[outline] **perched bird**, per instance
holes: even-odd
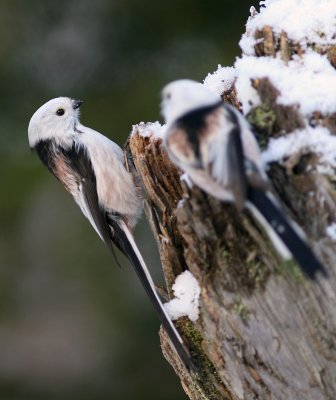
[[[161,110],[166,122],[166,127],[164,143],[171,160],[179,167],[188,174],[192,181],[206,192],[223,201],[234,203],[239,211],[245,207],[249,208],[257,219],[262,223],[274,245],[283,257],[288,258],[294,257],[304,272],[313,279],[317,271],[325,271],[323,267],[307,244],[304,234],[301,229],[282,212],[275,199],[268,190],[267,178],[262,166],[259,147],[253,134],[245,118],[233,107],[223,102],[220,97],[198,82],[187,80],[177,80],[164,87],[162,94]]]
[[[178,332],[167,314],[157,293],[149,272],[133,238],[132,231],[142,211],[142,191],[133,174],[126,169],[124,162],[124,155],[122,149],[108,138],[93,130],[82,125],[79,121],[79,109],[81,101],[64,97],[60,97],[48,101],[35,112],[30,121],[28,129],[29,146],[36,151],[41,160],[70,193],[100,237],[113,252],[113,243],[129,259],[156,311],[169,337],[182,360],[186,365],[190,365],[189,355]]]

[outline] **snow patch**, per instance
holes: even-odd
[[[138,124],[132,126],[132,130],[131,134],[134,134],[135,132],[139,133],[142,137],[150,137],[154,136],[154,137],[162,139],[164,138],[166,125],[161,125],[157,120],[156,122],[152,122],[144,123],[146,122],[141,122]]]
[[[168,302],[164,304],[165,309],[172,320],[175,320],[183,316],[188,316],[189,319],[194,322],[198,319],[199,315],[199,304],[200,288],[198,283],[196,279],[190,271],[186,270],[177,277],[174,284],[172,288],[174,292],[175,298]]]
[[[328,237],[332,240],[336,242],[336,222],[333,223],[326,228],[326,233]]]
[[[310,51],[305,54],[301,58],[297,57],[286,64],[283,60],[266,57],[262,57],[244,56],[236,61],[235,65],[237,77],[236,86],[238,99],[242,104],[244,114],[248,113],[251,108],[260,104],[260,100],[256,91],[252,86],[251,79],[269,78],[273,86],[278,89],[281,94],[277,100],[278,104],[286,105],[290,106],[297,105],[303,114],[308,115],[315,111],[319,111],[325,114],[336,112],[335,90],[336,86],[336,71],[330,64],[326,57]]]
[[[223,67],[220,65],[218,65],[218,69],[213,73],[209,73],[204,80],[204,85],[209,89],[217,94],[221,95],[232,87],[236,76],[236,71],[234,67]]]
[[[271,26],[274,33],[279,36],[283,31],[287,33],[288,38],[304,46],[305,42],[317,44],[321,46],[336,43],[336,4],[335,0],[267,0],[259,2],[261,6],[258,14],[254,9],[250,10],[251,14],[246,25],[246,32],[243,36],[240,45],[244,53],[248,55],[253,55],[255,42],[254,35],[256,31],[261,29],[266,26]]]
[[[247,34],[243,34],[243,35],[240,41],[239,40],[239,45],[242,51],[245,55],[251,55],[251,56],[255,55],[255,50],[254,50],[256,43],[257,45],[257,40],[252,36],[248,36]]]
[[[262,152],[262,159],[264,164],[281,161],[290,156],[299,152],[312,152],[318,155],[320,164],[318,170],[323,173],[328,173],[330,168],[336,168],[336,136],[330,134],[327,128],[321,127],[311,128],[313,127],[308,127],[301,130],[297,130],[288,135],[277,138],[272,138],[269,142],[267,149]]]

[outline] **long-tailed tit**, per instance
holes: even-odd
[[[30,121],[28,130],[29,146],[36,151],[42,161],[71,194],[85,216],[90,222],[100,237],[113,252],[113,243],[129,259],[156,311],[164,327],[183,362],[190,367],[190,360],[189,355],[178,332],[167,314],[157,293],[149,272],[133,238],[132,231],[142,211],[142,191],[131,173],[125,168],[123,151],[118,145],[99,133],[82,125],[79,121],[79,109],[81,101],[63,97],[50,100],[35,112]]]
[[[233,202],[239,210],[245,207],[249,208],[257,219],[262,223],[274,245],[284,258],[293,256],[307,275],[312,279],[318,270],[324,271],[324,269],[307,244],[303,232],[288,219],[280,209],[271,193],[267,189],[267,179],[262,167],[259,147],[253,134],[245,118],[234,107],[223,103],[220,97],[198,82],[187,80],[178,80],[167,85],[162,92],[162,112],[167,124],[164,142],[168,153],[172,161],[189,175],[193,182],[206,192],[225,202]]]

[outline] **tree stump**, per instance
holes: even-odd
[[[221,203],[194,186],[190,187],[180,178],[181,172],[170,162],[159,138],[154,135],[141,136],[136,128],[129,140],[128,148],[135,167],[141,177],[147,197],[145,210],[158,246],[169,297],[173,297],[171,288],[177,275],[186,269],[190,270],[199,282],[201,289],[199,318],[195,324],[184,317],[175,322],[198,370],[188,372],[177,356],[164,331],[160,332],[163,353],[178,375],[186,393],[192,399],[300,399],[311,400],[336,398],[336,243],[326,235],[326,227],[336,220],[336,180],[317,169],[317,156],[310,150],[300,152],[279,163],[270,163],[268,174],[273,191],[286,213],[304,229],[315,253],[323,262],[328,273],[327,277],[318,274],[314,281],[308,280],[294,262],[285,262],[278,256],[265,233],[248,211],[238,212],[233,205]],[[288,134],[307,125],[307,117],[301,114],[298,107],[281,105],[278,101],[280,93],[267,77],[254,79],[252,83],[262,102],[250,110],[248,118],[262,147],[266,147],[270,138]],[[286,62],[306,51],[302,45],[289,40],[284,32],[279,35],[273,32],[272,27],[266,26],[255,34],[257,41],[254,54],[259,57],[280,57]],[[336,129],[336,115],[312,114],[308,124],[325,126],[334,134]],[[240,108],[234,85],[222,95],[224,99]],[[326,55],[335,68],[335,46],[313,49]]]

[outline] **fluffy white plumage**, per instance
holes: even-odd
[[[142,212],[142,200],[139,188],[134,184],[132,174],[125,169],[123,151],[118,145],[100,133],[81,124],[79,120],[79,108],[74,106],[75,100],[64,97],[60,97],[51,100],[44,104],[34,113],[29,123],[28,132],[29,143],[32,148],[40,141],[49,140],[54,140],[56,144],[68,148],[74,143],[79,146],[83,146],[94,169],[98,198],[100,205],[107,209],[127,216],[129,227],[133,228]],[[71,193],[85,215],[97,231],[97,228],[82,198],[73,192]],[[60,116],[56,114],[59,109],[64,109],[64,114]]]
[[[53,139],[55,141],[64,143],[65,140],[70,139],[75,135],[76,129],[76,125],[79,121],[79,107],[74,108],[74,102],[76,101],[66,97],[59,97],[50,100],[41,106],[33,115],[30,120],[28,128],[28,134],[29,144],[31,148],[34,148],[37,143],[41,140]],[[65,110],[63,116],[57,115],[57,110],[61,110]]]
[[[72,195],[74,199],[101,238],[113,252],[113,243],[119,248],[130,261],[138,276],[162,323],[177,351],[186,365],[190,367],[190,357],[183,345],[183,341],[168,315],[157,293],[150,274],[132,235],[132,229],[136,223],[142,210],[142,191],[136,176],[126,169],[123,152],[119,146],[106,137],[95,131],[82,125],[79,121],[79,111],[80,101],[64,97],[60,97],[49,101],[37,110],[31,118],[28,129],[29,144],[38,154],[42,161]]]

